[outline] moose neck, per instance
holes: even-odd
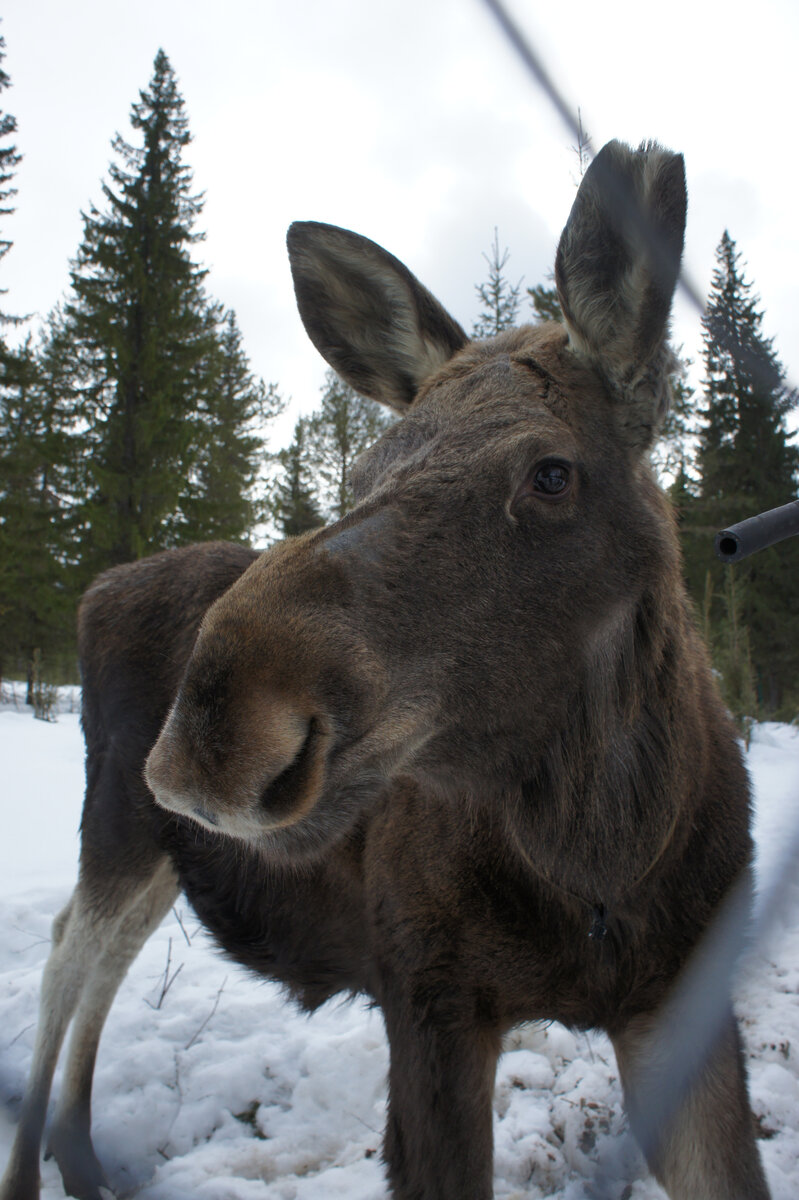
[[[698,736],[695,715],[696,693],[685,681],[692,680],[691,653],[697,653],[683,603],[666,600],[665,593],[645,593],[634,608],[619,616],[591,648],[559,729],[551,736],[533,771],[521,786],[511,822],[516,845],[528,868],[558,891],[582,901],[593,910],[616,913],[639,903],[686,834],[691,820],[690,793],[699,784],[680,768]]]

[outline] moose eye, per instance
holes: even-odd
[[[533,494],[549,498],[559,497],[569,490],[571,475],[569,466],[560,462],[548,462],[539,466],[533,473],[530,490]]]
[[[529,473],[517,491],[510,506],[511,514],[515,513],[518,507],[527,508],[532,501],[554,503],[562,501],[571,495],[573,490],[573,468],[571,464],[559,459],[550,459],[539,462]]]
[[[575,467],[565,459],[542,459],[531,469],[517,490],[509,506],[509,514],[513,517],[531,509],[542,502],[550,504],[558,504],[573,495],[575,481]]]

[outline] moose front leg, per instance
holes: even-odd
[[[634,1019],[623,1033],[613,1039],[633,1132],[643,1143],[650,1166],[672,1200],[770,1200],[754,1134],[741,1042],[737,1024],[731,1014],[705,1063],[699,1069],[676,1113],[655,1120],[673,1056],[679,1056],[679,1047],[664,1045],[655,1017],[643,1016]]]
[[[153,866],[149,878],[132,880],[113,873],[107,861],[108,881],[103,894],[84,873],[69,903],[53,924],[53,947],[43,975],[39,1024],[30,1077],[8,1165],[0,1183],[0,1200],[39,1200],[39,1156],[53,1074],[67,1028],[74,1014],[73,1034],[62,1091],[48,1146],[60,1169],[67,1194],[85,1200],[99,1200],[106,1181],[90,1140],[90,1096],[95,1057],[103,1024],[119,984],[142,945],[166,913],[177,895],[177,880],[170,862],[163,860]]]
[[[473,1014],[466,1018],[453,1011],[447,997],[425,995],[421,1000],[403,1002],[393,995],[383,1006],[390,1046],[389,1103],[383,1156],[395,1200],[488,1200],[492,1197],[493,1157],[492,1099],[500,1039],[497,1030],[479,1024]]]
[[[97,954],[85,981],[75,1014],[72,1036],[61,1092],[47,1145],[46,1157],[53,1157],[58,1165],[67,1195],[94,1200],[106,1185],[103,1170],[95,1154],[91,1137],[91,1095],[95,1061],[102,1029],[120,984],[145,942],[168,912],[177,897],[178,887],[174,869],[168,860],[163,860],[148,882],[117,923],[112,937],[107,939],[101,953]]]

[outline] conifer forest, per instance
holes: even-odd
[[[200,263],[204,196],[195,190],[189,161],[190,127],[178,81],[166,53],[158,50],[149,81],[131,106],[127,133],[114,136],[101,202],[82,213],[82,235],[70,265],[70,286],[61,304],[34,322],[15,312],[13,295],[2,289],[2,260],[12,246],[16,170],[21,158],[16,119],[6,108],[13,72],[0,37],[0,661],[0,677],[65,683],[76,679],[74,629],[77,600],[90,581],[104,568],[192,542],[220,538],[262,546],[278,537],[298,535],[343,515],[351,504],[350,473],[354,460],[388,425],[386,413],[329,372],[315,410],[297,419],[289,446],[274,445],[273,422],[285,406],[279,382],[265,382],[253,373],[235,312],[211,294],[208,272]],[[689,593],[728,704],[744,731],[754,719],[794,720],[799,711],[799,539],[794,538],[732,566],[717,561],[711,551],[716,530],[796,498],[799,466],[790,417],[799,404],[769,336],[767,315],[732,231],[720,227],[714,273],[705,308],[701,362],[677,362],[671,407],[652,465],[672,498],[681,534]],[[557,295],[547,280],[525,288],[511,271],[496,228],[475,291],[480,311],[471,333],[484,338],[523,322],[560,319]]]

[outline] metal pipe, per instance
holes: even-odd
[[[749,518],[717,533],[715,537],[715,551],[719,559],[726,563],[735,563],[755,552],[770,546],[789,537],[799,535],[799,499],[784,505]]]

